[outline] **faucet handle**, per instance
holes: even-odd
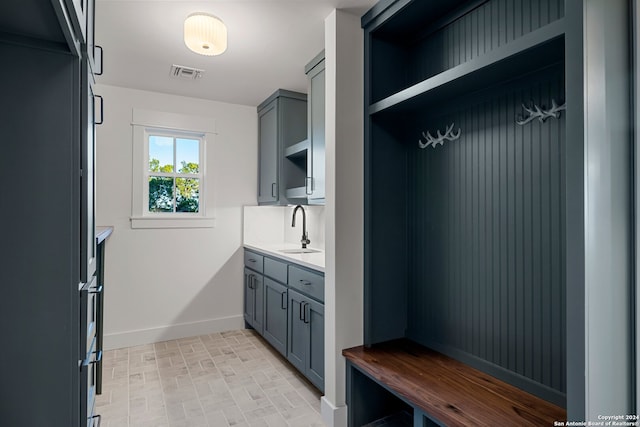
[[[306,248],[307,245],[310,244],[310,241],[308,237],[308,234],[304,233],[301,240],[303,250],[305,248]]]

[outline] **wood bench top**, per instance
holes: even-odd
[[[368,348],[361,346],[343,350],[342,355],[360,369],[378,382],[385,385],[412,405],[447,426],[553,426],[554,421],[566,421],[566,410],[449,357],[407,340],[395,340]]]

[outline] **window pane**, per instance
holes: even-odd
[[[149,212],[174,212],[174,201],[173,178],[152,176],[149,179]]]
[[[177,203],[176,212],[199,212],[199,179],[189,178],[176,178],[176,205]]]
[[[164,172],[169,173],[174,171],[174,159],[173,138],[155,135],[149,135],[149,172]]]
[[[177,167],[179,173],[199,173],[199,140],[195,139],[190,139],[178,138],[176,141],[176,147]]]

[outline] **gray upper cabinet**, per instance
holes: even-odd
[[[283,164],[284,153],[286,149],[305,140],[307,131],[307,95],[300,93],[283,90],[278,90],[258,106],[259,128],[259,165],[258,202],[262,205],[287,204],[285,181],[295,179],[297,171],[295,165]]]
[[[278,109],[277,100],[273,100],[272,102],[259,111],[259,169],[258,202],[261,204],[276,203],[279,199],[278,190],[279,179],[278,178],[278,138],[277,121]]]
[[[307,179],[305,183],[305,188],[309,204],[324,204],[325,194],[325,53],[324,50],[304,68],[308,78],[309,95],[308,110],[308,130],[310,155],[308,157]]]

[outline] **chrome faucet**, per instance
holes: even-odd
[[[301,241],[303,250],[304,249],[308,247],[306,246],[311,242],[308,238],[308,236],[306,228],[306,213],[302,205],[297,205],[294,209],[292,219],[292,227],[295,227],[296,214],[299,208],[302,212],[303,218],[303,232]]]

